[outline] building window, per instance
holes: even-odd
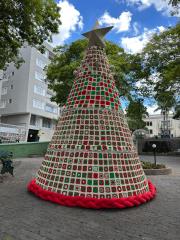
[[[0,80],[3,80],[4,76],[2,75],[4,75],[3,70],[0,70]]]
[[[34,85],[34,93],[38,94],[42,96],[45,96],[45,90],[42,86],[38,85]]]
[[[153,130],[151,128],[149,131],[150,134],[153,134]]]
[[[46,50],[45,51],[43,54],[46,58],[49,58],[49,52],[50,51]]]
[[[0,79],[0,80],[4,80],[2,81],[5,82],[9,80],[11,78],[5,74],[4,74],[2,79]]]
[[[53,96],[54,95],[50,92],[48,90],[46,95],[50,100]]]
[[[40,81],[45,82],[45,75],[39,72],[35,71],[35,79]]]
[[[5,108],[6,106],[6,100],[4,99],[5,100],[0,100],[0,108]]]
[[[164,120],[166,121],[161,121],[161,128],[169,128],[170,126],[170,120]]]
[[[1,91],[1,95],[3,95],[7,94],[7,87],[3,87]]]
[[[36,60],[36,65],[43,69],[45,68],[46,64],[44,61],[38,58]]]
[[[45,110],[48,112],[56,114],[58,113],[58,108],[48,104],[46,104]]]
[[[152,121],[149,122],[148,120],[146,123],[146,126],[152,126]]]
[[[13,85],[12,86],[11,84],[10,89],[13,89]]]
[[[43,110],[44,110],[45,103],[39,100],[35,99],[33,99],[33,107],[36,108]]]
[[[8,102],[10,105],[12,103],[12,99],[9,99]]]
[[[49,52],[49,59],[52,60],[53,60],[54,56],[54,53],[53,52]]]
[[[51,128],[52,126],[51,119],[45,118],[43,118],[42,125],[42,127],[47,128]]]
[[[36,126],[36,115],[31,115],[30,124],[31,125]]]

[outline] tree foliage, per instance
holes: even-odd
[[[178,6],[178,5],[180,2],[180,0],[170,0],[169,3],[170,4],[172,4],[172,6]]]
[[[177,24],[175,27],[169,28],[163,32],[154,35],[149,43],[147,44],[142,53],[134,55],[130,55],[124,52],[124,50],[111,42],[106,41],[106,53],[112,68],[111,69],[114,73],[114,77],[116,84],[121,96],[126,96],[131,102],[138,101],[139,97],[150,97],[156,99],[159,109],[168,111],[172,108],[177,109],[176,107],[179,103],[180,81],[179,74],[180,70],[179,59],[179,52],[180,24]],[[73,72],[78,68],[87,48],[87,40],[84,39],[76,41],[69,45],[58,47],[54,58],[47,70],[47,77],[49,81],[49,86],[56,94],[53,100],[57,102],[59,105],[63,105],[71,88],[74,78]]]
[[[85,39],[81,39],[74,42],[72,44],[58,47],[55,51],[56,53],[54,58],[50,64],[47,69],[47,78],[49,82],[49,88],[53,90],[56,94],[52,99],[60,105],[63,105],[65,102],[69,93],[75,77],[73,73],[79,66],[85,54],[85,51],[89,42]],[[107,41],[106,44],[106,51],[111,67],[112,72],[114,72],[114,77],[116,85],[120,92],[120,96],[126,96],[127,98],[131,98],[130,92],[132,88],[133,82],[134,81],[130,76],[129,72],[133,71],[131,68],[132,56],[125,53],[124,50],[117,45],[111,42]]]
[[[147,108],[143,105],[143,101],[140,99],[136,100],[134,100],[130,101],[130,102],[126,111],[128,112],[126,114],[127,118],[129,127],[131,131],[134,131],[138,129],[144,129],[146,125],[146,124],[143,120],[144,117],[147,116],[148,116]]]
[[[172,15],[178,14],[179,12],[180,4],[180,0],[169,0],[169,3],[168,4],[173,6],[174,10],[172,11]]]
[[[176,104],[175,111],[175,113],[173,117],[175,119],[179,119],[180,121],[180,102],[177,106]]]
[[[180,62],[179,58],[180,48],[179,42],[180,36],[180,24],[177,24],[176,26],[165,31],[159,34],[155,34],[151,40],[146,46],[143,51],[138,57],[140,62],[141,68],[141,73],[139,76],[139,71],[136,72],[139,77],[141,85],[142,94],[148,96],[154,97],[157,102],[158,106],[162,109],[169,109],[176,106],[179,100],[180,86]]]
[[[0,3],[0,69],[4,68],[6,64],[13,61],[18,65],[21,59],[18,57],[19,49],[23,46],[25,42],[31,46],[35,46],[43,52],[43,43],[45,40],[50,41],[52,33],[58,33],[58,26],[60,23],[59,16],[59,9],[56,4],[54,0],[2,0]]]

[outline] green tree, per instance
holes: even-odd
[[[180,3],[180,0],[170,0],[169,3],[170,4],[175,7],[179,5],[178,4]]]
[[[172,15],[178,14],[179,13],[180,1],[180,0],[169,0],[169,3],[168,4],[173,6],[174,10],[173,8]]]
[[[180,79],[179,75],[180,71],[180,63],[179,59],[180,47],[179,43],[180,35],[180,24],[178,24],[174,27],[170,28],[163,32],[159,34],[155,34],[151,40],[146,46],[143,51],[139,56],[141,68],[141,74],[139,75],[139,69],[137,73],[142,81],[141,84],[141,89],[144,95],[149,96],[153,96],[157,102],[158,106],[164,109],[170,109],[176,106],[178,102],[180,89]]]
[[[82,39],[76,41],[69,45],[61,46],[56,48],[55,52],[55,56],[50,64],[47,69],[47,78],[49,82],[49,88],[53,90],[57,94],[51,99],[56,102],[60,105],[63,105],[65,102],[69,93],[75,77],[73,73],[79,66],[84,56],[88,43],[87,39]],[[134,80],[130,76],[129,72],[133,71],[131,70],[131,64],[133,56],[126,54],[122,48],[115,44],[111,42],[107,41],[106,44],[106,52],[112,69],[111,69],[114,74],[116,85],[120,92],[120,96],[124,96],[130,99],[131,95],[130,93],[132,89],[133,82]]]
[[[180,102],[176,105],[175,110],[175,112],[173,118],[175,119],[179,119],[180,121]]]
[[[143,105],[143,100],[139,99],[135,99],[137,100],[131,100],[128,106],[126,111],[127,111],[126,115],[129,127],[132,132],[138,129],[145,129],[146,124],[144,120],[143,122],[143,118],[146,116],[148,116],[147,108]]]
[[[51,41],[51,35],[54,33],[58,33],[58,27],[60,23],[59,16],[59,9],[57,5],[54,0],[2,0],[0,3],[0,69],[4,68],[7,63],[14,62],[18,66],[22,59],[18,56],[20,48],[26,43],[32,46],[36,46],[39,50],[43,51],[43,42],[47,40],[47,41]]]

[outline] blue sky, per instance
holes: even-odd
[[[60,19],[62,23],[59,28],[60,33],[53,37],[53,46],[59,45],[68,44],[78,39],[82,38],[82,33],[90,30],[94,25],[96,20],[99,20],[100,26],[114,26],[113,30],[107,35],[106,39],[110,40],[122,47],[129,53],[134,53],[141,52],[146,43],[149,41],[153,33],[157,33],[163,31],[168,27],[176,24],[178,20],[178,16],[171,16],[172,7],[168,5],[169,0],[55,0],[61,8],[61,17]],[[154,104],[149,111],[151,114],[156,107]]]
[[[112,41],[120,45],[127,51],[133,53],[141,51],[143,46],[146,44],[154,32],[162,31],[169,26],[174,26],[177,22],[179,18],[170,16],[171,8],[172,7],[167,4],[169,0],[88,0],[55,0],[61,8],[61,18],[62,24],[60,27],[60,33],[52,39],[55,46],[56,45],[67,43],[70,43],[82,37],[81,33],[85,32],[91,29],[98,18],[102,26],[115,25],[114,29],[107,35],[107,39]]]

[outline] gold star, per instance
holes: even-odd
[[[103,48],[105,47],[105,43],[103,39],[103,37],[114,27],[112,26],[103,28],[99,28],[98,29],[99,25],[98,21],[96,21],[95,25],[93,29],[93,30],[90,31],[83,34],[81,34],[89,39],[89,45],[88,45],[89,47],[93,46],[97,46]]]

